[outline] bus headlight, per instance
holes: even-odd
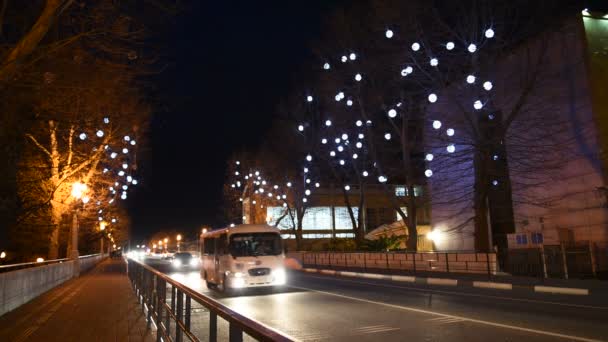
[[[277,270],[273,270],[272,274],[274,283],[278,285],[284,285],[286,282],[286,273],[284,269],[275,269]]]

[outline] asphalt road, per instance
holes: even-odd
[[[207,288],[197,271],[185,272],[176,272],[163,262],[147,261],[153,266],[193,289],[217,299],[235,311],[259,321],[299,341],[541,341],[608,341],[608,305],[588,297],[509,292],[486,289],[466,289],[407,284],[388,281],[348,278],[293,272],[289,274],[288,284],[283,291],[265,290],[246,291],[235,296],[227,297]],[[193,330],[202,334],[206,327],[206,311],[195,306],[193,320]],[[223,326],[220,335],[224,337],[227,327]]]

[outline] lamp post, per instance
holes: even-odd
[[[78,231],[79,227],[78,218],[79,207],[77,207],[74,212],[73,217],[71,232],[71,249],[69,254],[69,258],[73,260],[73,276],[75,277],[79,276],[80,266],[79,262],[78,241]],[[71,196],[77,200],[81,200],[83,204],[88,203],[89,197],[85,195],[88,189],[87,185],[83,183],[79,182],[75,182],[72,186]]]
[[[177,240],[177,251],[180,252],[180,242],[182,238],[181,234],[178,234],[176,238]]]
[[[101,222],[100,223],[100,229],[101,233],[100,242],[100,254],[103,258],[104,250],[104,236],[103,236],[105,228],[107,224],[107,223],[103,221]]]

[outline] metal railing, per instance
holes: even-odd
[[[26,268],[42,266],[51,264],[60,263],[66,262],[72,260],[68,258],[63,258],[61,259],[56,259],[48,260],[40,262],[32,262],[20,263],[14,264],[0,265],[0,273],[12,271]],[[101,254],[91,254],[89,255],[79,256],[80,260],[99,256]]]
[[[148,325],[153,322],[157,329],[157,341],[173,341],[182,342],[185,338],[191,341],[201,341],[192,328],[193,300],[209,312],[207,329],[204,329],[208,336],[203,339],[213,342],[218,341],[218,315],[228,323],[228,339],[232,342],[243,341],[243,333],[259,341],[292,341],[290,338],[258,322],[243,316],[217,301],[194,290],[184,285],[164,274],[134,259],[128,258],[128,275],[147,319]],[[170,295],[170,301],[166,300]]]

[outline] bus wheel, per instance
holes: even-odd
[[[232,292],[231,288],[228,287],[227,284],[228,283],[226,275],[225,276],[224,274],[223,279],[221,286],[222,287],[218,286],[219,291],[226,295],[230,295]]]
[[[212,289],[216,288],[216,286],[215,284],[210,282],[209,280],[208,282],[207,272],[204,272],[204,278],[206,285],[208,289]]]

